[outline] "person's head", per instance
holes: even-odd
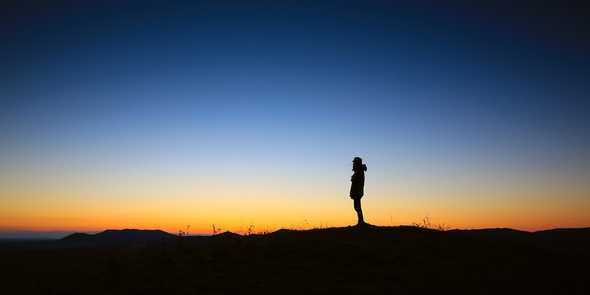
[[[353,171],[366,171],[367,169],[366,165],[362,163],[362,159],[359,157],[355,157],[353,160]]]

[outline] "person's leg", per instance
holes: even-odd
[[[358,224],[364,224],[364,220],[361,206],[361,202],[360,198],[355,198],[354,201],[354,208],[357,214],[358,222]]]

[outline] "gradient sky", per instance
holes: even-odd
[[[252,224],[255,231],[354,224],[356,218],[348,194],[353,156],[361,156],[368,166],[364,210],[368,222],[380,225],[412,224],[428,216],[432,223],[455,228],[505,227],[529,230],[563,227],[590,226],[590,40],[583,8],[560,1],[553,5],[507,4],[461,1],[427,5],[380,1],[278,1],[154,2],[101,1],[100,5],[71,1],[20,1],[3,7],[0,23],[0,232],[8,233],[36,231],[95,231],[111,228],[158,228],[173,232],[189,227],[192,233],[210,233],[212,224],[221,229],[243,232]]]

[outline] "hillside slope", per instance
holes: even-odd
[[[588,294],[589,288],[585,270],[590,260],[589,252],[576,249],[589,249],[590,230],[554,231],[546,239],[547,233],[516,232],[508,229],[444,232],[413,227],[370,227],[365,228],[347,227],[300,231],[282,230],[266,235],[241,236],[227,233],[218,236],[157,239],[145,244],[100,244],[94,247],[55,247],[56,242],[46,248],[0,248],[0,258],[3,262],[3,277],[21,294],[182,294],[242,294],[247,293],[270,294],[346,293],[381,294],[385,293],[406,294],[422,294],[439,292],[493,294],[503,293],[538,294]]]

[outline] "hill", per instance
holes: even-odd
[[[149,230],[127,229],[121,230],[106,230],[96,234],[74,233],[61,239],[62,244],[76,245],[80,246],[85,245],[89,246],[111,244],[128,244],[133,243],[133,244],[150,242],[175,238],[176,236],[161,230]]]
[[[158,231],[107,231],[94,235],[76,234],[59,241],[47,242],[45,247],[0,247],[0,253],[7,290],[14,288],[21,294],[240,294],[248,293],[267,294],[349,293],[378,294],[472,293],[487,294],[587,294],[590,289],[585,270],[590,262],[590,229],[556,230],[532,233],[506,229],[441,231],[407,226],[393,227],[368,226],[363,228],[351,227],[308,230],[304,231],[282,230],[269,234],[244,236],[228,233],[207,237],[178,237]],[[128,240],[139,239],[142,243],[113,243],[97,242],[103,240]],[[94,241],[94,246],[71,244],[72,240]]]

